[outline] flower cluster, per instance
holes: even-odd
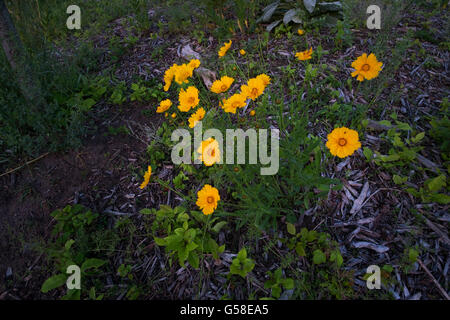
[[[193,76],[193,71],[200,66],[200,61],[196,59],[192,59],[189,63],[180,65],[175,64],[166,71],[164,75],[164,91],[168,91],[170,87],[173,80],[175,80],[178,84],[187,83],[189,78]]]
[[[240,86],[240,91],[233,94],[227,95],[235,81],[232,77],[224,76],[213,82],[209,90],[213,93],[226,96],[220,100],[219,105],[226,113],[236,113],[237,109],[245,107],[250,101],[254,101],[263,94],[266,88],[271,82],[271,78],[265,74],[260,74]],[[168,91],[173,81],[181,85],[178,95],[179,101],[178,109],[182,112],[188,112],[195,109],[200,104],[199,91],[195,86],[188,84],[194,70],[200,66],[200,61],[195,59],[188,63],[180,65],[175,64],[164,73],[164,90]],[[344,127],[334,128],[327,136],[326,146],[332,155],[340,158],[344,158],[351,155],[362,146],[357,131]],[[370,80],[377,77],[384,63],[378,61],[373,52],[368,56],[365,52],[352,63],[354,70],[351,75],[359,81]],[[196,204],[206,216],[212,214],[217,208],[220,197],[218,190],[207,183],[197,194]],[[201,160],[205,166],[211,166],[221,161],[221,150],[218,141],[212,138],[202,141],[197,150],[197,159]],[[201,106],[188,117],[189,128],[193,128],[206,116],[206,110]],[[173,105],[169,99],[165,99],[158,105],[156,113],[165,113],[166,118],[170,114],[166,111]],[[311,46],[308,50],[294,54],[298,60],[304,61],[312,58],[313,50]],[[140,186],[141,190],[148,185],[152,171],[151,165],[144,175],[144,180]],[[231,40],[221,47],[218,53],[219,57],[224,57],[231,46]],[[243,56],[247,53],[242,48],[239,53]],[[250,110],[250,116],[255,116],[255,110]],[[298,34],[303,35],[305,31],[298,29]],[[177,114],[172,112],[171,117],[176,118]]]

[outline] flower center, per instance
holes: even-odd
[[[227,88],[227,87],[224,83],[221,87],[221,91],[225,91]]]
[[[364,64],[361,69],[364,71],[366,71],[366,72],[370,70],[370,65],[368,64]]]
[[[232,105],[233,108],[238,108],[239,106],[239,102],[233,102]]]
[[[191,104],[193,104],[195,102],[195,98],[193,97],[189,97],[188,99],[188,103]]]
[[[341,146],[345,146],[347,144],[347,140],[345,138],[341,138],[338,140],[338,144]]]
[[[214,203],[214,197],[210,196],[208,196],[207,199],[207,203],[210,204]]]
[[[213,158],[215,155],[215,149],[212,149],[210,153],[210,154]]]
[[[255,96],[258,94],[258,89],[257,88],[253,88],[251,91],[252,95]]]

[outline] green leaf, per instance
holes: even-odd
[[[433,192],[437,192],[441,189],[446,186],[446,176],[445,174],[441,174],[441,175],[432,179],[426,181],[425,183],[430,191]]]
[[[65,284],[68,276],[65,274],[57,274],[47,279],[43,284],[41,288],[41,292],[46,293],[49,291],[59,287]]]
[[[318,249],[313,252],[313,263],[316,264],[320,264],[326,262],[326,257],[324,253],[319,249]]]
[[[296,230],[295,226],[291,223],[287,222],[287,230],[289,234],[294,235],[296,234]]]
[[[212,230],[217,233],[221,230],[222,226],[223,227],[228,223],[225,221],[220,221],[222,222],[218,222],[217,225],[216,223],[214,227],[212,227]]]
[[[416,262],[419,255],[419,252],[417,250],[413,249],[409,249],[409,253],[408,255],[410,264],[411,263],[412,263]]]
[[[373,154],[372,150],[366,147],[363,148],[363,153],[367,160],[369,161],[373,158]]]
[[[147,214],[152,214],[152,210],[147,208],[143,208],[145,209],[141,209],[139,212],[142,214],[149,215]]]
[[[393,178],[393,182],[398,185],[400,185],[406,182],[408,178],[409,177],[402,177],[394,174]]]
[[[302,243],[301,242],[297,242],[295,249],[298,255],[303,257],[306,256],[305,248],[304,247]]]
[[[188,257],[188,261],[191,266],[196,269],[200,268],[199,267],[199,258],[198,254],[194,252],[190,252],[190,253]]]
[[[242,249],[241,249],[237,255],[237,259],[240,261],[244,261],[247,257],[247,252],[245,248],[244,248]]]
[[[294,287],[294,283],[293,279],[289,278],[287,278],[283,280],[283,287],[288,290],[293,289]]]
[[[155,243],[159,246],[166,246],[167,244],[166,240],[167,239],[163,238],[154,237],[154,239]]]
[[[425,132],[421,132],[419,133],[414,137],[410,140],[414,143],[417,143],[421,141],[425,136]]]
[[[379,124],[384,126],[391,127],[392,125],[390,121],[386,120],[383,120],[378,122]]]
[[[398,121],[396,121],[397,127],[397,129],[405,131],[409,131],[413,129],[406,123]]]
[[[82,264],[81,269],[82,273],[83,272],[89,269],[93,268],[97,268],[105,264],[106,262],[107,261],[95,258],[90,258],[92,259],[88,259]]]
[[[75,243],[75,240],[72,239],[68,240],[65,244],[65,249],[68,250],[72,247],[71,246]]]

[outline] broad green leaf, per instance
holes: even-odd
[[[41,292],[46,293],[49,291],[59,287],[65,284],[68,276],[65,274],[57,274],[47,279],[43,284],[41,288]]]
[[[241,249],[237,255],[237,259],[240,261],[244,261],[247,257],[247,252],[245,248],[244,248],[242,249]]]
[[[200,268],[199,267],[199,258],[198,254],[194,252],[190,252],[190,253],[188,257],[188,261],[191,266],[196,269]]]
[[[221,230],[221,228],[225,226],[228,223],[225,221],[221,221],[219,222],[212,227],[212,230],[217,233]]]
[[[446,186],[446,176],[445,174],[441,174],[441,175],[432,179],[428,180],[425,183],[430,191],[433,192],[437,192],[441,189]]]
[[[296,247],[295,245],[295,249],[298,255],[303,257],[306,256],[305,248],[304,247],[302,243],[301,242],[297,242]]]
[[[106,262],[107,261],[95,258],[90,258],[92,259],[88,259],[82,264],[81,269],[82,273],[83,272],[86,270],[93,268],[97,268],[105,264]]]
[[[75,240],[72,239],[68,240],[65,244],[65,249],[68,250],[72,247],[71,246],[75,243]]]
[[[425,136],[425,132],[421,132],[419,133],[414,137],[410,140],[414,143],[417,143],[421,141]]]
[[[326,262],[326,257],[324,253],[319,249],[318,249],[313,252],[313,263],[316,264],[320,264]]]
[[[289,234],[294,235],[296,234],[296,230],[295,226],[291,223],[287,222],[287,230]]]
[[[166,246],[167,244],[166,240],[167,239],[163,238],[154,237],[154,239],[155,243],[159,246]]]
[[[141,209],[139,212],[142,214],[143,214],[147,215],[152,214],[152,210],[147,208],[143,208],[145,209]]]

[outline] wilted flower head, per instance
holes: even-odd
[[[144,175],[144,180],[140,186],[140,189],[143,189],[148,185],[152,171],[152,170],[151,166],[148,166],[148,168]]]
[[[312,58],[312,52],[313,54],[312,46],[310,49],[302,52],[298,52],[294,55],[299,59],[297,60],[305,61],[303,60],[308,60]]]
[[[219,57],[221,57],[225,56],[225,55],[231,46],[232,42],[230,39],[229,42],[225,43],[224,44],[220,49],[218,53]]]

